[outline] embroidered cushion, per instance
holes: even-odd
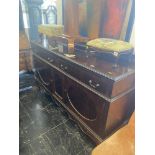
[[[63,34],[63,25],[49,24],[41,24],[43,25],[39,25],[38,28],[38,32],[46,35],[50,37],[55,36],[57,36]]]
[[[100,51],[101,52],[111,52],[116,54],[116,55],[121,53],[122,52],[127,52],[131,51],[129,52],[133,51],[133,47],[130,43],[120,40],[111,39],[107,38],[98,38],[87,42],[87,46],[90,47],[94,48]]]

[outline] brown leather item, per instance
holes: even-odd
[[[62,35],[61,36],[49,37],[47,37],[48,39],[49,44],[52,45],[53,45],[53,42],[57,43],[57,45],[62,45],[62,46],[67,48],[63,49],[64,52],[64,50],[68,51],[69,54],[73,54],[74,52],[74,38],[70,37],[71,36]]]
[[[129,125],[127,125],[115,133],[115,134],[105,141],[101,143],[101,144],[94,148],[93,152],[92,150],[92,155],[124,155],[135,155],[135,115],[133,112],[133,114],[128,124]]]
[[[68,54],[74,54],[74,44],[80,42],[87,43],[85,42],[89,41],[89,39],[85,37],[77,36],[72,37],[64,34],[63,35],[55,36],[51,37],[47,36],[49,45],[50,45],[54,47],[56,46],[53,46],[55,42],[56,44],[57,42],[57,46],[59,44],[60,46],[60,44],[66,47],[65,49],[64,47],[64,52],[68,51]]]

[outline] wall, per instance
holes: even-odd
[[[132,30],[132,24],[134,21],[134,0],[95,0],[97,1],[91,0],[78,0],[62,0],[64,5],[63,4],[64,12],[64,27],[65,33],[72,36],[77,34],[85,37],[89,37],[90,39],[97,38],[111,38],[125,40],[130,40],[130,34]]]
[[[62,24],[62,0],[58,0],[56,1],[57,11],[57,22],[58,24]]]

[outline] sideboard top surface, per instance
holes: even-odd
[[[31,41],[31,43],[36,45],[44,49],[46,49],[46,51],[51,52],[64,59],[66,59],[71,62],[81,66],[84,67],[84,68],[97,73],[112,80],[117,81],[122,79],[128,76],[129,75],[134,74],[134,69],[133,67],[120,65],[116,68],[113,67],[113,63],[111,63],[105,60],[96,58],[95,56],[88,57],[84,55],[83,56],[77,55],[73,58],[68,57],[64,54],[66,53],[62,53],[57,50],[52,50],[47,42],[46,43],[46,44],[42,42],[36,41]]]

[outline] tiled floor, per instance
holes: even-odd
[[[79,128],[73,121],[69,119],[67,114],[62,108],[57,106],[52,100],[50,96],[49,96],[42,90],[40,91],[36,85],[32,75],[25,74],[20,76],[20,89],[19,116],[20,120],[19,125],[20,149],[19,151],[20,155],[90,155],[92,150],[95,146],[91,140],[84,134],[82,132]]]

